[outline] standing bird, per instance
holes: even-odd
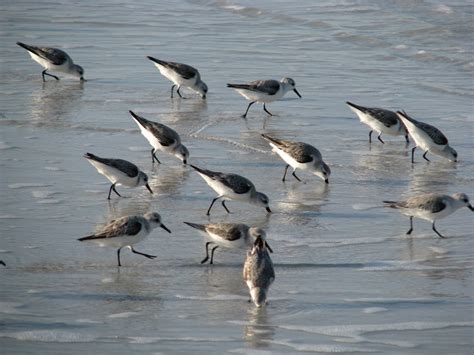
[[[117,253],[119,267],[121,266],[120,257],[120,252],[123,247],[128,246],[133,253],[145,256],[150,259],[156,258],[156,256],[143,253],[136,251],[133,247],[133,245],[144,240],[153,229],[159,226],[169,233],[172,233],[165,225],[161,223],[161,216],[155,212],[149,212],[141,216],[136,215],[132,216],[126,216],[113,220],[100,231],[94,234],[78,239],[80,241],[89,241],[97,243],[101,247],[105,246],[118,248]]]
[[[288,91],[293,90],[300,98],[302,97],[296,89],[294,80],[290,78],[284,78],[280,81],[274,80],[259,80],[251,82],[247,84],[227,84],[227,87],[236,89],[236,91],[247,99],[251,101],[248,106],[246,111],[242,117],[246,119],[250,106],[257,102],[263,103],[263,110],[271,116],[273,115],[266,108],[265,104],[278,100],[284,96]]]
[[[217,200],[222,198],[222,205],[229,214],[230,212],[225,204],[225,200],[235,200],[254,204],[262,206],[266,208],[267,212],[271,213],[269,206],[269,198],[263,193],[257,191],[253,183],[246,178],[236,174],[221,173],[199,168],[193,165],[191,165],[207,183],[210,187],[218,193],[218,197],[214,198],[206,214],[210,216],[210,211],[213,205]]]
[[[208,91],[207,85],[202,81],[198,70],[190,66],[185,64],[163,61],[150,56],[146,57],[153,62],[163,76],[173,82],[171,89],[171,98],[173,98],[173,90],[177,85],[177,92],[180,98],[184,98],[180,92],[181,86],[187,87],[194,91],[202,97],[202,99],[206,99],[206,95]]]
[[[296,176],[295,172],[297,168],[309,171],[318,176],[326,182],[324,183],[329,183],[328,179],[331,173],[329,166],[323,161],[322,156],[318,149],[317,149],[311,145],[301,142],[296,142],[277,139],[264,134],[260,134],[270,145],[277,154],[287,163],[282,181],[285,181],[288,168],[291,166],[294,169],[292,174],[298,181],[302,181]]]
[[[249,289],[251,298],[255,305],[260,308],[267,303],[267,294],[269,289],[275,278],[275,275],[272,261],[266,247],[266,245],[262,237],[258,237],[252,249],[247,252],[247,257],[243,269],[243,277]]]
[[[398,117],[396,113],[388,110],[377,108],[370,108],[357,105],[348,101],[346,103],[354,113],[356,113],[362,123],[367,125],[372,129],[369,133],[369,143],[371,143],[371,136],[374,130],[378,133],[378,140],[384,144],[384,142],[381,138],[382,133],[394,136],[402,135],[405,137],[407,144],[409,143],[408,132],[404,125]]]
[[[166,152],[175,156],[183,162],[185,165],[189,156],[189,150],[181,143],[181,139],[178,133],[174,130],[162,124],[148,120],[138,115],[131,111],[129,111],[135,121],[140,129],[142,134],[149,142],[152,147],[151,153],[152,157],[152,164],[156,160],[160,165],[160,162],[155,153],[158,151]]]
[[[72,75],[79,78],[81,81],[85,81],[84,76],[84,71],[82,67],[74,63],[70,56],[65,52],[56,48],[31,46],[17,41],[17,44],[27,50],[31,57],[35,61],[45,68],[42,73],[43,82],[45,80],[45,74],[59,80],[57,76],[47,73],[48,70],[61,72]]]
[[[439,237],[444,238],[435,228],[435,221],[448,216],[460,208],[467,206],[472,211],[474,211],[474,207],[469,203],[469,199],[467,195],[463,193],[456,193],[450,196],[442,194],[431,193],[411,197],[405,200],[397,201],[383,201],[389,207],[400,210],[405,215],[410,216],[410,228],[406,234],[411,234],[413,230],[413,217],[431,221],[433,230]]]
[[[209,258],[209,245],[216,244],[212,249],[211,252],[210,264],[213,264],[213,257],[215,251],[219,246],[228,249],[242,249],[251,247],[258,237],[264,238],[266,246],[270,252],[274,252],[272,250],[266,241],[266,234],[263,229],[255,227],[250,227],[246,224],[226,223],[219,223],[199,224],[188,222],[183,222],[186,224],[196,229],[209,240],[205,245],[206,251],[206,257],[201,262],[201,264],[205,263]]]
[[[101,174],[111,181],[112,184],[109,190],[108,198],[110,201],[110,197],[112,190],[120,197],[122,196],[116,191],[115,186],[120,185],[130,187],[145,186],[153,195],[153,192],[148,184],[148,177],[144,172],[140,171],[138,167],[132,163],[125,160],[104,158],[99,157],[90,153],[86,153],[84,156],[97,170]]]
[[[414,163],[414,153],[416,148],[419,147],[424,150],[423,158],[428,161],[431,161],[425,156],[429,152],[441,156],[451,161],[457,162],[458,153],[448,144],[448,140],[444,134],[440,130],[433,126],[423,122],[418,121],[408,116],[405,112],[397,111],[397,114],[407,128],[409,133],[412,137],[416,144],[414,148],[412,148],[412,163]]]

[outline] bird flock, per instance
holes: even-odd
[[[203,224],[183,222],[203,234],[207,241],[205,245],[206,257],[200,262],[213,264],[216,249],[220,248],[248,250],[243,267],[243,278],[248,287],[251,300],[258,308],[266,304],[269,289],[276,276],[270,255],[273,251],[269,244],[264,230],[241,223],[213,223]],[[416,147],[423,150],[423,159],[431,161],[425,156],[430,153],[455,162],[459,159],[457,152],[449,145],[446,136],[437,128],[429,124],[415,120],[404,111],[395,112],[379,108],[364,107],[347,101],[347,105],[363,123],[370,127],[369,142],[372,143],[372,132],[376,132],[378,140],[383,144],[382,134],[404,137],[408,146],[410,136],[416,145],[412,148],[411,160],[413,164]],[[158,226],[171,233],[161,220],[161,216],[155,212],[149,212],[142,215],[125,216],[111,221],[99,231],[78,240],[116,248],[118,265],[121,266],[120,251],[126,246],[134,253],[153,259],[157,256],[136,251],[133,246],[142,241]],[[405,234],[412,234],[414,217],[430,221],[434,232],[441,238],[446,238],[435,228],[435,221],[451,214],[463,206],[474,211],[467,195],[460,193],[449,195],[431,193],[413,196],[401,201],[383,201],[387,207],[397,209],[410,218],[410,228]],[[268,214],[272,212],[268,196],[258,190],[250,180],[241,175],[213,171],[189,164],[217,194],[206,213],[209,217],[213,205],[219,200],[226,212],[231,213],[225,202],[231,200],[244,202],[264,207]],[[299,169],[312,173],[328,184],[332,169],[325,163],[319,150],[310,144],[282,139],[260,134],[273,150],[286,164],[282,181],[285,181],[289,167],[293,168],[292,175],[296,180],[301,181],[295,172]],[[144,186],[153,195],[147,175],[134,164],[123,159],[105,158],[87,152],[84,157],[104,176],[111,182],[107,198],[111,199],[112,191],[120,197],[117,186],[135,187]],[[187,165],[190,153],[182,143],[179,133],[163,124],[149,120],[129,110],[130,115],[152,147],[151,152],[152,163],[161,163],[157,156],[158,152],[171,154]],[[242,116],[245,120],[251,106],[256,103],[263,103],[263,111],[272,116],[266,105],[283,97],[290,90],[301,98],[293,79],[286,77],[281,80],[258,80],[245,84],[226,84],[250,102]],[[184,98],[180,90],[186,86],[205,100],[209,89],[202,79],[198,70],[189,65],[161,60],[148,55],[149,60],[156,66],[162,75],[172,82],[171,93],[173,99],[174,89],[180,98]],[[43,67],[42,78],[46,81],[45,75],[60,80],[48,71],[59,72],[74,76],[85,82],[83,67],[76,65],[68,54],[57,48],[39,47],[17,42],[19,46],[27,50],[32,59]]]

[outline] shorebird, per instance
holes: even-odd
[[[252,246],[257,238],[260,237],[264,239],[266,246],[270,252],[273,252],[266,241],[266,234],[263,229],[255,227],[250,227],[246,224],[228,223],[216,223],[200,224],[188,222],[183,222],[186,224],[196,229],[209,240],[205,245],[206,253],[206,257],[200,262],[203,264],[209,260],[209,246],[215,244],[211,251],[210,264],[213,264],[214,251],[219,247],[222,247],[228,249],[246,249]]]
[[[267,294],[269,289],[275,278],[275,275],[272,261],[266,247],[264,240],[260,237],[258,237],[252,249],[247,252],[247,257],[243,269],[243,277],[249,289],[251,298],[255,305],[260,308],[267,303]]]
[[[413,230],[413,217],[415,217],[432,222],[432,229],[439,237],[444,238],[435,228],[435,221],[444,218],[448,216],[460,208],[467,207],[472,211],[474,211],[473,207],[470,203],[467,195],[463,193],[456,193],[450,196],[448,195],[434,193],[412,196],[406,200],[396,201],[383,201],[389,207],[399,209],[401,213],[410,217],[410,228],[406,234],[411,234]]]
[[[408,116],[405,112],[397,111],[397,114],[407,128],[409,133],[412,137],[416,144],[414,148],[412,148],[412,163],[414,163],[414,153],[416,148],[419,147],[424,150],[423,158],[428,161],[431,161],[425,156],[429,152],[438,155],[456,163],[458,155],[456,151],[448,144],[448,140],[444,134],[437,128],[429,124],[418,121]]]
[[[140,129],[142,134],[149,142],[152,147],[151,153],[152,157],[152,164],[155,160],[159,163],[161,163],[156,156],[156,151],[162,151],[173,155],[179,159],[186,165],[189,155],[189,151],[181,142],[181,138],[177,132],[163,124],[147,120],[131,111],[129,111],[135,121]]]
[[[302,181],[295,174],[296,169],[306,170],[321,178],[327,183],[329,183],[329,178],[331,171],[328,165],[323,161],[322,156],[318,149],[317,149],[311,145],[301,142],[295,142],[273,138],[265,134],[260,134],[270,145],[277,154],[287,163],[282,181],[285,181],[288,168],[291,166],[294,169],[292,174],[298,181]]]
[[[218,199],[222,199],[222,205],[229,214],[230,212],[225,204],[225,200],[235,200],[254,204],[262,206],[266,208],[267,212],[271,213],[269,206],[269,198],[263,193],[256,191],[254,184],[251,181],[244,177],[236,174],[231,174],[211,171],[191,165],[207,183],[210,187],[218,193],[218,197],[214,198],[206,214],[210,216],[210,211],[213,205]]]
[[[367,125],[372,129],[369,133],[369,143],[371,143],[371,136],[374,130],[378,133],[378,140],[384,144],[384,142],[381,138],[382,133],[394,136],[402,135],[405,137],[407,145],[409,142],[408,131],[395,112],[379,108],[370,108],[361,106],[347,101],[346,103],[354,113],[356,113],[362,123]]]
[[[153,229],[159,226],[171,234],[171,232],[161,221],[161,216],[155,212],[149,212],[142,216],[136,215],[130,216],[126,216],[113,220],[97,233],[78,239],[80,241],[88,241],[97,243],[100,246],[113,247],[118,248],[117,250],[118,266],[121,267],[120,252],[123,247],[127,246],[133,253],[145,256],[150,259],[157,258],[155,256],[136,251],[133,247],[133,245],[143,241]]]
[[[121,185],[129,187],[145,186],[153,195],[153,192],[148,184],[148,177],[144,172],[140,171],[138,167],[132,163],[121,159],[116,159],[102,158],[90,153],[86,153],[84,156],[97,170],[101,174],[111,181],[112,183],[109,190],[108,198],[109,200],[112,190],[119,196],[122,197],[117,191],[115,187],[117,185]]]
[[[206,99],[208,88],[206,84],[202,81],[198,70],[186,64],[165,61],[149,56],[146,57],[153,62],[163,76],[173,82],[171,89],[171,98],[173,98],[173,91],[176,86],[179,97],[183,98],[180,92],[181,87],[187,87],[199,94],[204,99]]]
[[[296,89],[294,80],[290,78],[284,78],[280,81],[274,80],[259,80],[251,82],[247,84],[227,84],[227,87],[233,88],[242,96],[251,101],[242,117],[246,119],[250,106],[257,102],[262,103],[264,111],[271,116],[273,115],[266,108],[266,103],[270,103],[283,97],[288,91],[293,90],[300,98],[302,97]]]
[[[38,47],[29,45],[19,42],[16,44],[27,50],[33,60],[40,64],[44,69],[42,73],[43,82],[45,80],[45,74],[59,80],[57,76],[47,73],[48,70],[61,72],[72,75],[79,78],[81,81],[85,81],[84,76],[84,71],[82,67],[74,63],[70,56],[65,52],[57,48],[45,47]]]

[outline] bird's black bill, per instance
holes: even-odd
[[[474,211],[474,207],[473,206],[469,204],[467,207],[472,211]]]
[[[148,184],[145,185],[148,190],[152,195],[153,193],[153,192]]]
[[[87,81],[84,77],[80,77],[80,81],[85,82]]]
[[[271,209],[268,207],[266,207],[266,211],[269,213],[272,213]]]
[[[295,89],[293,91],[297,94],[299,98],[303,98],[302,97],[299,92]]]
[[[165,225],[161,224],[160,223],[160,227],[167,231],[168,233],[172,233],[171,232]]]
[[[271,252],[269,253],[273,253],[273,250],[272,249],[266,241],[265,242],[266,248]]]
[[[329,180],[327,179],[324,180],[326,184],[329,184]]]

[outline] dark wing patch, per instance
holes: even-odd
[[[425,210],[431,211],[432,213],[436,213],[441,211],[445,209],[446,205],[442,198],[443,197],[437,197],[437,198],[425,201],[419,205],[419,208]]]
[[[188,65],[179,63],[170,62],[166,62],[165,66],[173,70],[179,74],[179,75],[185,79],[190,79],[194,77],[198,74],[198,71],[194,68]]]
[[[126,235],[131,236],[137,235],[141,231],[142,225],[136,218],[132,217],[122,217],[111,222],[101,231],[92,236],[88,237],[84,240],[100,239],[107,238],[111,238],[118,237]]]
[[[302,163],[308,163],[314,160],[314,158],[320,156],[320,153],[313,147],[307,144],[300,142],[296,142],[287,146],[283,150],[292,156],[297,162]]]
[[[235,224],[214,224],[216,225],[211,225],[207,226],[206,230],[210,233],[215,234],[220,236],[224,239],[228,241],[234,241],[239,239],[242,237],[241,233],[241,229],[238,227],[241,225]]]
[[[180,143],[180,139],[178,134],[170,128],[162,124],[155,122],[147,122],[146,128],[158,139],[159,143],[163,146],[170,146],[176,143]]]
[[[422,122],[416,121],[415,124],[418,127],[428,134],[428,135],[435,143],[440,145],[444,145],[448,144],[448,140],[444,134],[438,129],[435,127],[429,124]]]
[[[376,108],[368,108],[367,107],[366,112],[379,121],[385,125],[386,127],[390,127],[396,125],[399,121],[398,117],[397,117],[396,113],[388,110]]]
[[[254,91],[263,92],[269,95],[275,95],[278,91],[280,87],[280,83],[278,81],[274,80],[257,80],[259,81],[254,81],[250,83],[249,84],[249,89]]]
[[[228,187],[232,189],[235,193],[239,194],[243,194],[249,192],[254,186],[249,180],[239,175],[233,174],[224,174],[220,173],[220,174],[213,176],[212,178],[219,181]]]
[[[68,59],[68,55],[63,51],[59,49],[55,48],[43,47],[31,47],[31,51],[37,55],[47,60],[56,65],[61,65],[65,63]]]
[[[138,167],[132,163],[129,162],[125,160],[119,159],[107,159],[109,164],[105,163],[108,165],[113,167],[123,172],[128,176],[131,177],[135,177],[138,175],[139,171]]]

